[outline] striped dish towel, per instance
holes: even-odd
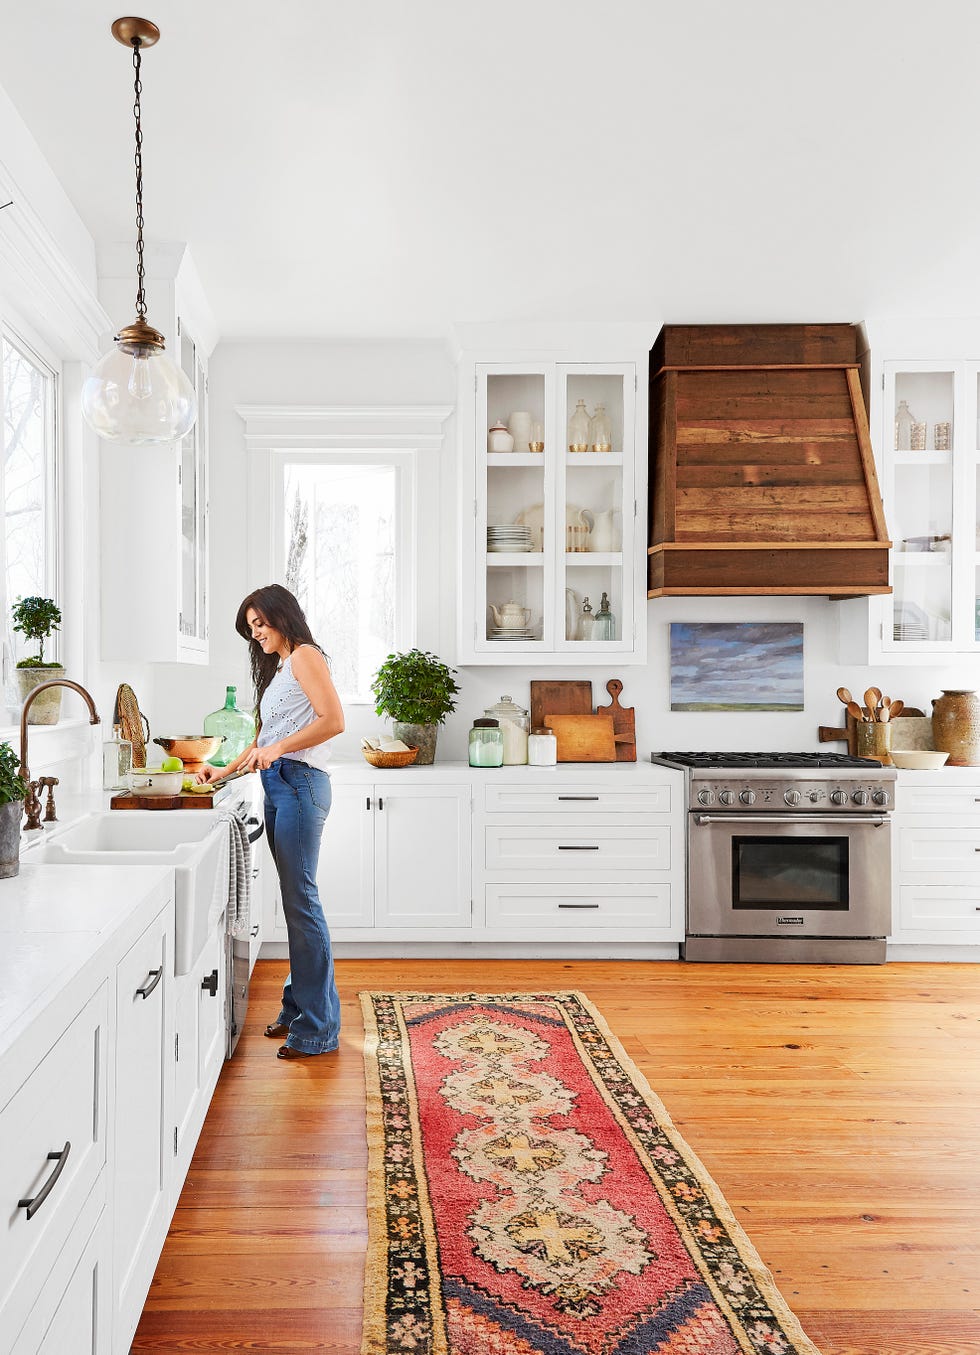
[[[227,812],[222,815],[228,821],[230,838],[229,863],[228,912],[227,927],[231,935],[238,936],[248,933],[250,924],[251,848],[246,825],[236,815]]]

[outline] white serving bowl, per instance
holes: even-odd
[[[917,750],[892,750],[891,756],[895,766],[903,769],[926,770],[935,770],[944,766],[948,759],[950,753],[944,752]]]
[[[167,772],[151,768],[141,768],[128,771],[128,781],[131,792],[140,795],[175,795],[181,792],[185,774],[183,770],[172,772]]]

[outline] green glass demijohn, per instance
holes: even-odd
[[[227,686],[224,706],[204,718],[204,734],[213,736],[224,735],[224,741],[209,760],[210,765],[222,767],[227,765],[246,749],[255,737],[255,723],[252,717],[236,706],[236,686]]]

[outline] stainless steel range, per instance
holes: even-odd
[[[683,958],[693,961],[880,963],[885,960],[885,939],[891,928],[891,823],[897,772],[872,760],[825,754],[667,753],[653,754],[653,762],[686,770],[688,787],[687,912]]]

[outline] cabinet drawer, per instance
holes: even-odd
[[[980,886],[902,885],[899,890],[899,927],[902,932],[919,932],[923,941],[932,940],[935,933],[971,933],[980,941]]]
[[[102,985],[0,1113],[0,1178],[4,1184],[0,1228],[0,1308],[16,1289],[14,1308],[26,1311],[35,1298],[53,1260],[65,1242],[105,1162],[107,1023],[107,987]],[[18,1204],[19,1200],[34,1200],[34,1213]]]
[[[487,870],[561,871],[600,873],[605,877],[612,871],[623,870],[665,871],[670,868],[670,830],[666,824],[639,828],[628,826],[572,827],[564,831],[559,828],[545,829],[532,825],[488,825],[485,830],[485,861]]]
[[[605,935],[611,929],[626,928],[632,937],[641,938],[651,931],[664,934],[671,924],[671,888],[669,884],[541,884],[536,885],[498,884],[486,886],[486,925],[514,935],[544,930],[550,939],[566,939],[579,931],[601,928]]]
[[[627,786],[603,785],[583,782],[551,785],[510,783],[488,784],[484,786],[484,808],[487,813],[547,811],[551,813],[576,813],[641,812],[668,813],[671,807],[671,785]]]
[[[947,820],[955,817],[969,822],[975,818],[980,823],[980,783],[970,786],[957,785],[941,786],[916,786],[901,778],[896,794],[901,816],[924,814],[944,816]]]
[[[902,872],[926,872],[947,871],[980,873],[980,824],[975,828],[907,826],[901,830],[899,838],[899,865]]]

